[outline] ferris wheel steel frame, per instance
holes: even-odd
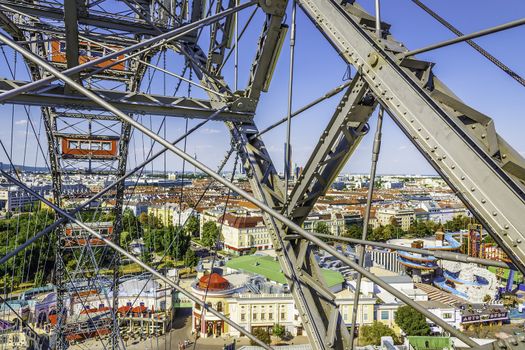
[[[15,85],[0,95],[0,101],[12,103],[17,94],[47,84],[58,78],[67,84],[62,95],[67,96],[67,89],[73,88],[123,120],[123,125],[136,128],[163,146],[161,153],[168,149],[260,208],[265,214],[264,218],[272,237],[279,261],[289,282],[296,305],[315,349],[350,349],[347,331],[331,292],[326,287],[314,258],[311,244],[320,247],[414,308],[470,346],[477,347],[474,342],[321,240],[320,236],[304,231],[300,226],[319,197],[324,194],[366,133],[368,119],[378,103],[382,105],[400,128],[483,224],[520,270],[525,272],[524,228],[519,216],[525,209],[523,186],[525,162],[495,131],[492,120],[462,103],[432,73],[430,63],[404,57],[409,51],[392,38],[385,23],[380,24],[384,34],[378,40],[374,20],[354,2],[339,3],[332,0],[297,0],[298,4],[328,39],[347,63],[355,66],[358,72],[348,87],[337,109],[288,199],[284,202],[283,184],[274,167],[259,132],[250,116],[254,114],[261,92],[267,91],[286,29],[283,23],[287,1],[259,2],[267,15],[252,68],[248,87],[232,96],[221,96],[227,86],[218,76],[224,58],[228,29],[232,24],[228,15],[215,17],[215,34],[207,55],[195,44],[182,44],[190,64],[206,87],[217,92],[210,94],[210,107],[203,117],[226,122],[248,174],[254,195],[250,195],[127,115],[102,94],[104,98],[76,83],[82,70],[90,66],[85,64],[60,72],[6,37],[0,36],[1,40],[33,62],[32,67],[41,67],[55,75],[30,84],[31,88]],[[63,217],[54,223],[71,221],[81,225],[94,235],[98,234],[63,210],[58,202],[48,204]],[[246,118],[231,119],[218,115],[227,109],[247,114]],[[31,193],[31,189],[2,170],[4,176]],[[100,197],[116,184],[122,184],[128,172],[96,196]],[[107,239],[108,246],[129,257],[129,253]],[[141,265],[157,277],[162,278],[153,268]],[[250,333],[230,321],[231,326],[244,333]],[[224,13],[224,7],[217,4],[217,12]],[[240,6],[233,8],[231,0],[227,8],[239,10]],[[254,1],[243,4],[243,8],[253,5]],[[216,315],[217,311],[202,305]],[[169,284],[183,293],[176,284]],[[99,62],[109,59],[103,56]],[[220,39],[217,32],[222,31]]]

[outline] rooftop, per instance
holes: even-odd
[[[410,276],[406,275],[396,275],[394,276],[380,276],[381,280],[389,284],[394,283],[412,283],[412,279]]]
[[[417,301],[418,304],[427,309],[448,309],[455,308],[443,302],[434,300],[429,300],[425,301]]]
[[[270,280],[283,284],[287,284],[287,281],[278,262],[269,256],[257,255],[246,255],[244,256],[238,257],[228,261],[225,266],[233,269],[240,270],[256,274],[261,275]],[[324,269],[322,269],[322,273],[325,280],[329,287],[332,287],[340,284],[344,282],[344,278],[340,272]]]

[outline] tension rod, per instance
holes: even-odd
[[[480,37],[490,34],[498,32],[520,26],[525,24],[525,18],[517,20],[476,32],[466,35],[459,36],[459,37],[447,40],[431,45],[418,49],[406,52],[401,55],[403,58],[426,52],[447,46],[457,43]]]
[[[367,240],[368,232],[368,227],[370,216],[376,174],[377,166],[380,150],[382,134],[382,127],[384,110],[383,106],[380,105],[377,120],[377,124],[372,151],[372,158],[369,181],[366,208],[363,225],[362,240]],[[362,274],[359,274],[357,278],[353,304],[352,321],[350,335],[350,347],[353,348],[355,333],[355,327],[357,319],[357,313],[359,301],[361,284],[362,278]],[[360,267],[364,267],[364,258],[366,246],[361,246],[358,259],[358,263]]]

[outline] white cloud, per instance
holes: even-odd
[[[25,119],[21,119],[23,120],[19,120],[15,122],[15,125],[23,125],[27,124],[27,120]]]

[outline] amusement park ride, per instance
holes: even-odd
[[[57,242],[55,276],[57,288],[57,310],[64,310],[66,301],[76,292],[67,288],[69,271],[61,258],[71,250],[81,250],[86,258],[97,256],[105,269],[113,270],[110,344],[113,349],[125,347],[118,328],[119,265],[122,257],[129,259],[266,349],[271,349],[246,330],[119,246],[123,212],[124,180],[167,151],[172,152],[261,209],[281,266],[313,349],[352,349],[354,333],[347,331],[331,292],[325,284],[314,256],[314,245],[328,252],[424,315],[470,347],[479,347],[477,343],[330,246],[317,235],[303,230],[301,225],[319,198],[324,194],[370,128],[368,123],[374,109],[381,109],[374,143],[372,185],[381,141],[381,124],[383,113],[387,113],[475,216],[518,270],[525,273],[525,160],[497,133],[492,119],[462,102],[433,72],[433,63],[419,59],[414,55],[462,41],[472,43],[471,39],[524,24],[524,19],[468,35],[417,50],[411,51],[391,35],[389,23],[381,22],[377,0],[375,16],[368,13],[355,1],[298,0],[290,4],[285,0],[216,1],[158,0],[70,0],[56,1],[0,0],[0,42],[24,57],[31,79],[4,78],[0,79],[0,103],[40,107],[48,144],[47,151],[53,182],[53,201],[48,200],[5,170],[0,170],[6,179],[40,200],[57,213],[57,221],[2,258],[3,264],[47,234]],[[356,74],[351,80],[303,108],[307,109],[342,90],[342,98],[294,186],[289,189],[289,173],[285,172],[284,181],[278,174],[261,136],[270,129],[259,131],[253,120],[261,95],[268,90],[287,32],[291,33],[291,77],[293,73],[293,51],[296,12],[300,7],[347,64],[355,68]],[[239,156],[251,184],[252,196],[174,145],[210,120],[224,122],[229,130],[233,149]],[[191,83],[207,92],[208,99],[152,94],[140,87],[149,68],[163,69],[152,64],[152,59],[165,52],[172,52],[185,58],[185,67],[198,77],[199,83]],[[236,79],[230,86],[221,71],[233,51],[236,61],[239,38],[237,12],[251,10],[264,12],[264,20],[246,88],[238,88]],[[99,174],[111,180],[111,184],[73,210],[65,211],[62,188],[63,180],[74,174]],[[199,124],[172,143],[142,123],[142,115],[180,117],[200,120]],[[105,233],[82,222],[76,215],[109,192],[115,202],[113,227]],[[132,132],[149,137],[164,148],[130,170],[128,158]],[[507,263],[457,253],[425,252],[451,260],[479,263],[502,267]],[[65,349],[71,328],[59,311],[56,323],[57,349]],[[126,10],[111,12],[100,10],[102,5],[112,2]],[[71,225],[78,227],[87,240],[71,236]],[[201,36],[206,25],[211,29],[204,48]],[[376,246],[381,244],[366,240],[366,234],[355,243]],[[270,127],[282,124],[295,116],[289,106],[288,117]],[[519,82],[524,81],[507,67],[506,72]]]

